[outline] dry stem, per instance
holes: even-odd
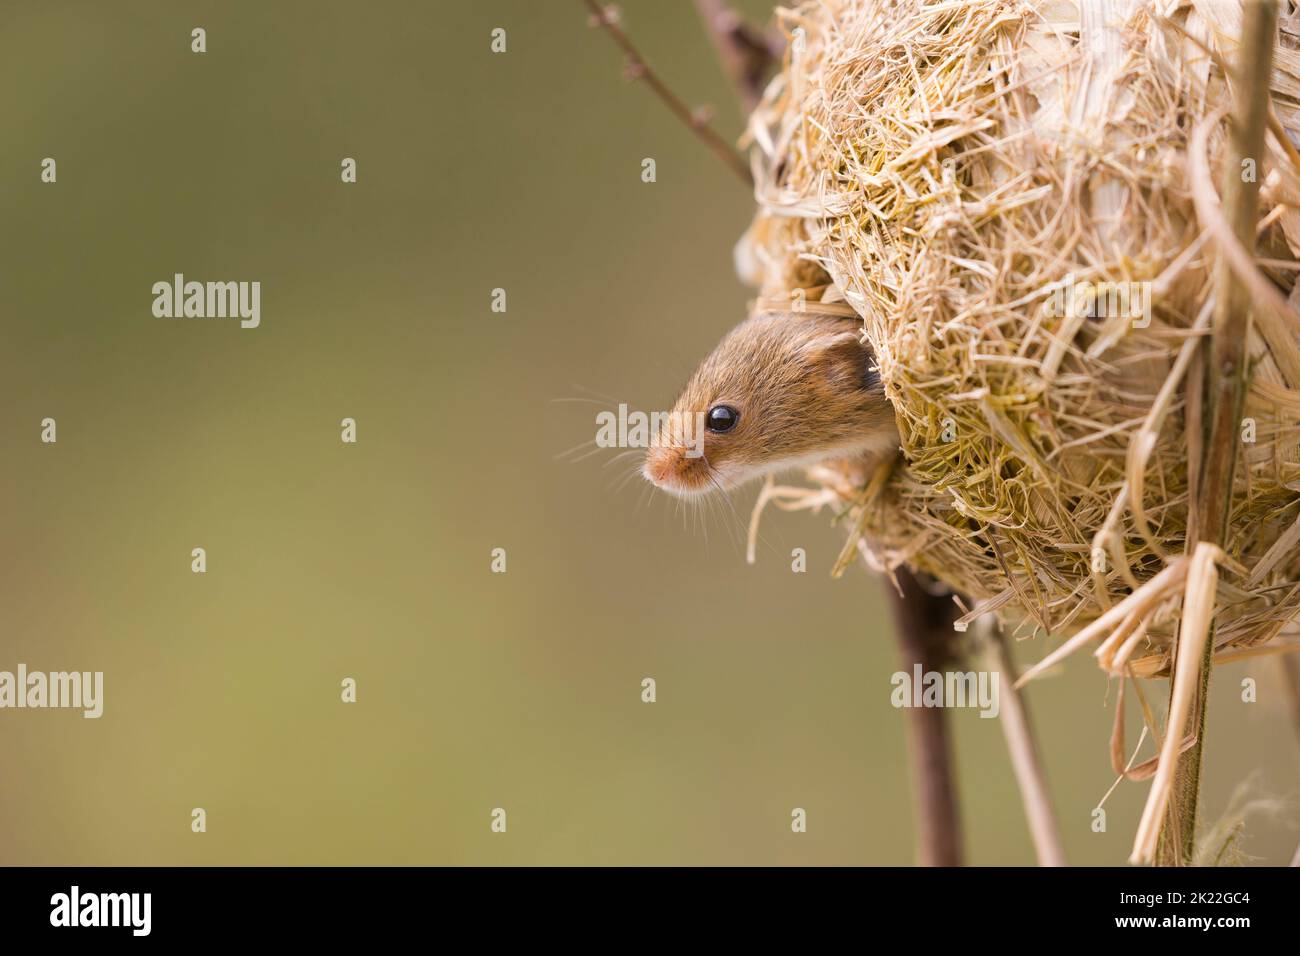
[[[1220,546],[1226,542],[1238,446],[1237,435],[1246,389],[1246,344],[1250,326],[1250,301],[1244,285],[1236,279],[1223,253],[1216,264],[1216,309],[1208,370],[1209,394],[1209,431],[1202,470],[1202,493],[1197,506],[1201,540]],[[1235,236],[1247,249],[1255,249],[1258,199],[1258,176],[1242,176],[1243,160],[1263,165],[1272,61],[1276,37],[1276,6],[1273,0],[1254,0],[1245,4],[1241,41],[1236,59],[1235,110],[1224,177],[1223,202]],[[1177,760],[1172,798],[1162,829],[1155,862],[1165,865],[1186,863],[1193,859],[1196,817],[1205,734],[1208,692],[1214,645],[1213,621],[1199,659],[1200,672],[1196,690],[1200,717],[1194,745]],[[1179,668],[1188,667],[1188,655],[1179,652],[1174,666],[1175,695],[1171,695],[1170,720],[1174,720]],[[1167,727],[1166,738],[1174,737],[1173,729]]]
[[[962,862],[962,841],[947,712],[944,708],[916,707],[907,709],[907,733],[916,812],[917,863],[924,866],[960,866]],[[887,588],[893,602],[896,635],[903,669],[910,673],[914,664],[920,663],[923,671],[939,670],[949,658],[954,606],[950,599],[929,594],[908,568],[899,568],[896,575],[898,590]]]
[[[595,0],[582,0],[592,15],[592,26],[602,26],[628,58],[629,76],[635,79],[642,79],[680,120],[746,184],[753,186],[752,174],[743,160],[727,142],[712,129],[702,112],[692,110],[670,90],[648,64],[617,23],[617,13],[610,7],[603,7]]]
[[[758,103],[766,77],[779,59],[779,42],[747,24],[725,0],[695,0],[695,4],[720,61],[734,88],[743,110],[748,114]]]
[[[1005,633],[996,620],[989,618],[988,646],[993,665],[1002,676],[999,682],[1000,700],[1000,718],[1040,866],[1067,866],[1058,824],[1037,748],[1027,707],[1015,686],[1015,673],[1008,649]]]

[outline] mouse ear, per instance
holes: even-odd
[[[845,388],[875,389],[880,385],[874,354],[864,339],[860,329],[839,331],[814,338],[800,348],[799,354],[823,371],[827,378]]]
[[[815,361],[825,356],[840,352],[850,352],[856,349],[866,349],[857,330],[846,329],[841,331],[830,332],[812,337],[796,350],[796,354]]]

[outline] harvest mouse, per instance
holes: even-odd
[[[657,487],[683,497],[714,490],[729,491],[754,478],[779,470],[850,456],[891,454],[899,448],[893,408],[885,397],[870,348],[862,341],[860,319],[804,313],[762,312],[733,328],[693,374],[646,455],[643,475]]]

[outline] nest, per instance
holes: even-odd
[[[906,562],[977,601],[963,622],[988,612],[1039,632],[1108,638],[1097,655],[1111,673],[1167,675],[1179,620],[1196,600],[1213,616],[1216,660],[1285,649],[1300,610],[1300,317],[1288,302],[1300,253],[1300,161],[1288,135],[1300,127],[1300,59],[1290,17],[1283,15],[1273,74],[1273,132],[1253,174],[1262,182],[1256,271],[1271,307],[1256,306],[1247,348],[1251,365],[1225,547],[1196,556],[1195,506],[1205,424],[1204,351],[1213,311],[1218,238],[1226,229],[1216,185],[1222,181],[1230,87],[1221,64],[1234,56],[1242,17],[1237,1],[819,0],[779,13],[790,41],[784,69],[769,87],[748,128],[760,210],[738,253],[742,269],[760,288],[759,307],[857,313],[900,427],[902,458],[873,478],[823,470],[816,501],[835,500],[850,518],[849,558],[861,553],[888,570]]]

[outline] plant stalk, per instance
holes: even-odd
[[[917,864],[924,866],[960,866],[963,862],[962,839],[948,718],[945,708],[915,707],[906,709],[909,757],[914,793]],[[894,571],[901,593],[887,586],[893,602],[895,629],[903,669],[909,674],[917,663],[924,672],[941,670],[951,659],[955,606],[950,597],[931,594],[911,571],[902,566]]]
[[[1208,432],[1201,471],[1197,521],[1200,540],[1223,546],[1226,541],[1237,458],[1239,429],[1247,379],[1247,338],[1251,322],[1250,297],[1221,254],[1216,264],[1213,333],[1206,367]],[[1262,173],[1276,25],[1276,0],[1249,0],[1244,4],[1242,33],[1231,81],[1234,99],[1221,202],[1235,236],[1247,250],[1255,249],[1259,182]],[[1154,859],[1157,865],[1189,865],[1194,856],[1196,820],[1206,728],[1207,702],[1214,643],[1213,623],[1202,660],[1196,742],[1178,760],[1170,801]]]

